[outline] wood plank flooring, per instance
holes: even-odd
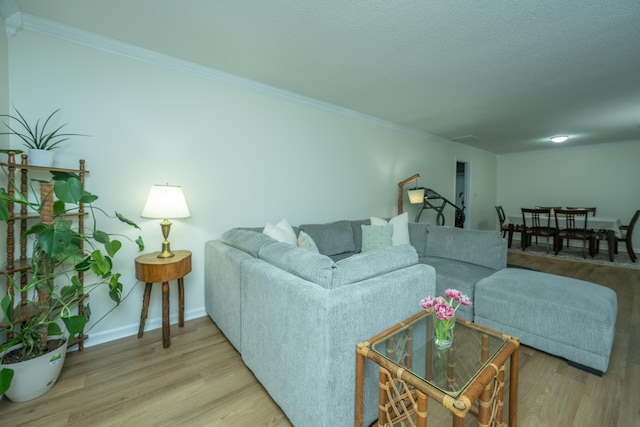
[[[183,329],[172,326],[172,346],[168,349],[162,349],[161,329],[147,332],[141,340],[134,336],[68,354],[61,377],[49,393],[33,401],[17,404],[4,399],[0,404],[0,426],[292,426],[286,417],[242,362],[239,355],[207,316],[187,322]],[[508,263],[535,268],[547,272],[587,280],[610,287],[617,292],[619,308],[616,333],[609,371],[601,378],[569,366],[565,361],[525,346],[520,349],[519,426],[640,427],[640,338],[640,272],[636,270],[588,264],[510,253]],[[450,425],[450,415],[434,402],[429,403],[429,426]],[[474,416],[468,416],[466,426],[478,426]]]

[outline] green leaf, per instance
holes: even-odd
[[[122,246],[122,243],[118,240],[114,240],[105,244],[105,248],[109,256],[113,257],[118,251]]]
[[[8,210],[8,194],[7,194],[5,189],[3,188],[1,189],[0,190],[0,220],[4,220],[4,221],[8,220],[11,215],[11,214]]]
[[[123,216],[123,215],[117,212],[115,212],[116,217],[122,222],[123,222],[137,229],[141,229],[140,228],[137,224]]]
[[[123,286],[119,281],[121,274],[117,273],[112,276],[109,285],[110,289],[109,291],[109,295],[112,300],[118,304],[120,303]]]
[[[88,271],[91,267],[92,260],[91,257],[86,257],[79,263],[74,266],[74,270],[78,271],[79,272],[84,272]]]
[[[51,257],[55,257],[65,251],[65,249],[72,243],[73,234],[70,221],[60,221],[53,226],[41,230],[36,243],[38,248]]]
[[[11,384],[14,374],[14,370],[9,368],[3,368],[1,369],[0,370],[0,395],[4,394],[9,388]]]
[[[55,200],[53,206],[54,215],[63,215],[66,211],[66,209],[65,202],[61,200]]]
[[[58,199],[68,203],[72,203],[77,204],[83,196],[84,192],[82,184],[78,178],[72,177],[65,180],[59,180],[54,183],[54,190],[55,194]]]
[[[12,299],[10,295],[5,295],[0,302],[0,306],[4,315],[4,320],[10,325],[14,324],[13,323],[13,314]]]
[[[85,191],[79,201],[80,202],[89,204],[92,203],[98,199],[98,196],[91,193]]]
[[[71,340],[83,329],[86,324],[87,320],[84,316],[76,315],[77,316],[64,317],[62,319],[69,333],[69,340]]]
[[[109,234],[105,232],[99,230],[95,230],[93,234],[93,238],[98,242],[104,244],[108,243],[110,240]]]
[[[139,251],[143,251],[144,249],[144,244],[143,240],[141,236],[139,236],[135,241],[138,246]]]
[[[48,335],[51,336],[61,335],[63,334],[62,330],[58,324],[53,322],[48,324]]]
[[[51,171],[52,177],[53,180],[56,181],[61,180],[65,181],[71,178],[73,178],[80,179],[78,175],[72,172],[60,171]]]
[[[99,250],[96,250],[91,253],[92,264],[91,262],[91,268],[94,273],[100,276],[107,276],[111,273],[112,263],[110,258],[106,256]]]

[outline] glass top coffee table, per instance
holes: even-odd
[[[364,359],[368,358],[380,366],[378,414],[378,426],[427,426],[428,397],[435,400],[453,413],[453,426],[463,426],[466,413],[471,412],[477,415],[479,426],[497,426],[502,425],[504,393],[504,374],[506,361],[510,359],[509,390],[509,426],[517,427],[517,400],[519,344],[518,339],[461,319],[456,319],[453,344],[449,349],[439,349],[434,345],[433,322],[431,310],[424,310],[363,343],[357,344],[356,397],[356,427],[362,426],[364,375]]]

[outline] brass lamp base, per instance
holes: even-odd
[[[159,258],[167,258],[172,257],[175,255],[170,249],[170,244],[169,242],[165,240],[162,244],[162,248],[161,252],[156,256]]]
[[[168,219],[164,219],[160,224],[164,238],[162,245],[162,251],[158,254],[157,258],[167,258],[171,257],[175,255],[170,249],[170,243],[168,239],[169,234],[172,223]]]

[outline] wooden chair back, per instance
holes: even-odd
[[[506,220],[506,216],[504,212],[503,208],[500,204],[500,206],[495,206],[495,208],[497,212],[501,228],[502,228]]]
[[[596,215],[597,208],[595,207],[568,207],[565,209],[572,210],[586,210],[589,212],[595,217]]]
[[[559,231],[562,237],[580,239],[587,237],[588,225],[588,219],[589,211],[585,209],[555,209],[555,221],[556,227]],[[565,227],[559,227],[559,218],[565,218]]]

